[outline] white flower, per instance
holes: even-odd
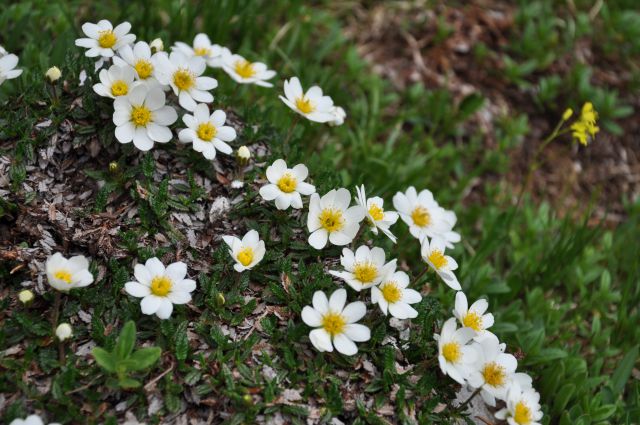
[[[8,53],[1,44],[0,46],[0,58],[8,54]]]
[[[132,90],[135,77],[135,71],[131,66],[124,64],[121,66],[114,64],[108,70],[104,69],[99,72],[100,83],[94,84],[93,89],[98,95],[115,99],[116,97],[125,96]]]
[[[273,87],[273,84],[266,81],[272,78],[276,75],[276,72],[272,70],[268,70],[266,64],[259,62],[250,62],[240,55],[235,54],[223,57],[223,69],[232,79],[241,84],[254,84],[265,87]]]
[[[215,110],[210,116],[208,105],[201,103],[195,107],[194,115],[184,114],[182,118],[187,128],[180,131],[178,135],[180,141],[184,143],[192,143],[195,151],[202,153],[205,158],[211,160],[215,159],[217,150],[225,154],[231,154],[234,150],[225,142],[230,142],[236,138],[236,132],[234,128],[230,126],[225,126],[226,116],[225,112],[221,110]]]
[[[138,80],[148,82],[157,82],[154,77],[156,69],[156,55],[152,55],[151,48],[145,41],[138,41],[133,47],[126,45],[118,51],[118,55],[113,58],[114,64],[122,66],[127,66],[133,68],[134,74]]]
[[[358,232],[360,226],[360,222],[364,219],[364,211],[362,207],[358,206],[349,207],[351,196],[347,189],[342,188],[331,190],[321,198],[317,193],[311,194],[307,224],[310,235],[308,240],[311,246],[317,249],[321,249],[325,247],[328,239],[334,245],[342,246],[349,244],[355,237]]]
[[[233,180],[232,180],[230,185],[232,189],[241,189],[243,186],[244,188],[244,182],[240,180],[235,179]]]
[[[85,52],[85,56],[90,57],[96,57],[109,58],[114,56],[115,52],[126,45],[131,44],[135,41],[136,36],[129,33],[132,25],[128,22],[124,22],[113,28],[112,24],[107,20],[100,20],[97,24],[91,23],[86,23],[81,26],[84,33],[88,38],[80,38],[75,40],[75,45],[90,49]]]
[[[60,69],[56,66],[52,66],[54,67],[51,67],[46,71],[45,76],[49,81],[49,82],[54,83],[61,78],[62,74]]]
[[[308,119],[315,122],[324,123],[336,119],[332,112],[333,102],[329,96],[324,96],[321,88],[317,86],[313,86],[305,93],[302,88],[299,80],[296,76],[289,80],[285,80],[284,87],[284,92],[286,97],[279,96],[282,101],[293,110]]]
[[[435,238],[430,241],[426,236],[422,242],[421,253],[423,259],[443,280],[448,286],[455,290],[460,290],[461,287],[453,271],[457,269],[458,265],[454,259],[448,255],[444,255],[446,247],[445,242],[439,238]]]
[[[366,198],[365,189],[364,184],[359,187],[356,187],[357,197],[356,201],[365,211],[365,216],[366,220],[374,234],[378,235],[378,230],[380,230],[395,243],[397,239],[391,232],[389,229],[391,225],[395,224],[398,219],[398,213],[391,211],[385,211],[383,207],[384,200],[379,197]]]
[[[463,326],[472,328],[477,333],[476,340],[480,339],[488,333],[487,329],[491,327],[494,323],[494,316],[490,313],[484,314],[488,308],[488,301],[484,299],[480,299],[476,301],[469,307],[466,295],[461,291],[457,291],[455,299],[455,306],[453,313],[460,323]]]
[[[191,293],[196,289],[196,281],[185,278],[187,274],[187,265],[182,262],[175,262],[165,267],[159,259],[154,257],[147,260],[144,265],[136,264],[134,270],[135,281],[125,283],[125,290],[130,295],[142,299],[140,303],[142,313],[146,315],[156,314],[159,319],[167,319],[172,315],[173,305],[185,304],[191,301]]]
[[[372,303],[377,303],[386,316],[388,311],[394,318],[403,319],[414,318],[418,316],[418,312],[409,305],[420,302],[422,298],[419,292],[412,289],[408,288],[410,282],[407,274],[402,271],[396,271],[390,272],[383,278],[378,286],[371,287],[371,299]]]
[[[303,205],[301,195],[307,196],[315,193],[315,186],[303,181],[308,177],[308,170],[306,166],[302,164],[298,164],[292,168],[287,168],[286,162],[282,159],[277,159],[272,165],[267,168],[266,175],[269,183],[260,188],[260,195],[267,201],[275,200],[276,207],[280,210],[286,210],[291,206],[296,209],[300,209]]]
[[[340,262],[346,271],[329,271],[330,274],[342,279],[355,290],[359,292],[364,289],[370,288],[375,285],[379,284],[385,276],[395,271],[396,265],[396,259],[392,260],[385,264],[385,253],[383,249],[378,247],[370,248],[364,245],[358,248],[355,253],[350,248],[343,248]]]
[[[155,39],[150,42],[152,43],[149,43],[149,47],[155,52],[165,51],[164,50],[164,44],[161,38],[156,38]]]
[[[317,328],[309,333],[310,341],[319,352],[332,352],[334,348],[339,352],[345,355],[354,355],[358,351],[355,342],[362,342],[370,340],[370,329],[364,325],[355,323],[365,315],[366,311],[365,304],[359,301],[353,302],[345,306],[347,294],[345,289],[337,289],[328,299],[324,292],[317,291],[313,294],[312,306],[304,306],[301,315],[304,323],[311,327]]]
[[[166,53],[158,53],[156,64],[158,68],[156,72],[156,78],[161,84],[170,85],[174,92],[178,97],[180,106],[190,111],[194,111],[197,102],[211,103],[214,99],[212,94],[207,91],[214,89],[218,86],[217,80],[210,77],[202,76],[206,68],[206,64],[203,58],[196,56],[189,58],[179,51],[173,51],[168,57]]]
[[[230,248],[229,253],[236,262],[234,265],[234,269],[238,272],[251,269],[263,259],[266,251],[264,241],[260,240],[258,232],[254,230],[249,230],[244,236],[242,240],[234,236],[224,236],[222,237],[224,241]]]
[[[438,205],[430,191],[425,189],[418,194],[413,186],[408,188],[405,193],[399,192],[393,197],[393,203],[394,207],[402,219],[410,228],[410,233],[420,241],[426,236],[431,238],[439,236],[445,241],[448,248],[453,248],[453,243],[460,242],[460,236],[457,232],[451,231],[457,220],[455,213],[446,210]]]
[[[331,126],[339,126],[343,124],[346,117],[346,113],[344,109],[341,107],[337,106],[333,106],[331,110],[332,116],[333,114],[333,119],[327,123]]]
[[[540,425],[540,420],[543,416],[539,402],[540,398],[540,394],[531,388],[527,389],[523,389],[518,383],[512,383],[507,391],[506,400],[506,407],[496,412],[495,415],[497,419],[506,420],[509,425]]]
[[[482,388],[481,395],[486,403],[491,406],[495,406],[495,399],[505,400],[507,388],[513,381],[513,375],[517,367],[517,360],[513,355],[502,352],[498,338],[494,334],[489,334],[480,341],[475,343],[477,349],[478,357],[473,370],[468,377],[468,381],[471,386],[475,388]]]
[[[32,291],[28,290],[24,290],[20,291],[18,295],[18,298],[21,303],[26,304],[30,303],[34,299],[34,295]]]
[[[55,333],[57,337],[60,341],[63,341],[71,337],[73,333],[71,325],[67,323],[62,323],[57,326]]]
[[[206,34],[200,33],[195,36],[192,47],[185,42],[176,42],[172,49],[183,53],[188,59],[196,56],[201,57],[205,60],[207,64],[211,63],[217,64],[216,60],[220,60],[223,52],[222,47],[216,44],[212,44],[209,38]]]
[[[8,425],[44,425],[44,423],[40,416],[33,414],[24,419],[15,419]],[[51,423],[48,425],[59,425],[61,424],[55,423]]]
[[[172,139],[173,135],[168,126],[174,123],[177,119],[177,113],[173,107],[165,105],[165,94],[159,85],[150,86],[141,84],[133,88],[127,96],[118,97],[114,102],[114,108],[113,121],[116,126],[115,135],[118,141],[124,144],[133,142],[136,147],[142,151],[148,151],[153,147],[154,142],[167,143]]]
[[[443,373],[449,376],[457,382],[464,385],[466,379],[473,370],[473,366],[477,359],[477,349],[472,345],[466,345],[472,340],[475,335],[475,331],[470,328],[464,327],[457,329],[456,318],[450,318],[444,324],[439,335],[434,335],[434,339],[438,342],[438,359],[440,367]]]
[[[94,278],[89,269],[89,261],[82,255],[72,257],[67,259],[59,253],[55,253],[54,255],[49,257],[46,262],[46,271],[49,284],[54,288],[63,292],[67,292],[72,289],[88,286],[93,282]]]
[[[0,85],[6,80],[16,78],[22,74],[22,69],[15,69],[18,63],[18,57],[14,54],[8,54],[0,57]]]

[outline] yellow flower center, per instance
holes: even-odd
[[[253,249],[249,247],[245,247],[239,251],[237,255],[237,259],[243,266],[247,267],[252,262],[254,258],[254,254]]]
[[[299,97],[301,98],[297,98],[295,104],[297,109],[301,112],[305,114],[309,114],[315,110],[315,106],[312,104],[310,100],[305,97]]]
[[[505,384],[506,376],[506,372],[504,367],[494,362],[490,362],[483,367],[482,374],[486,383],[494,387],[499,387]]]
[[[455,342],[449,342],[444,344],[442,348],[442,352],[443,356],[447,362],[452,363],[457,363],[462,356],[461,348],[459,343]]]
[[[381,287],[381,291],[385,300],[391,304],[398,302],[402,297],[402,292],[395,282],[387,282]]]
[[[215,126],[209,122],[206,122],[199,125],[197,130],[197,134],[200,139],[204,141],[210,141],[214,138],[217,133],[217,130]]]
[[[115,45],[117,41],[117,37],[116,36],[112,30],[104,30],[99,32],[99,35],[98,42],[101,48],[111,48]]]
[[[112,95],[116,97],[126,95],[128,92],[128,86],[126,82],[122,80],[117,80],[112,83],[111,90]]]
[[[174,73],[173,77],[173,81],[175,85],[178,89],[187,91],[191,89],[191,88],[195,86],[195,74],[188,69],[180,68]]]
[[[372,220],[378,221],[382,220],[384,217],[384,213],[383,208],[382,208],[376,204],[371,204],[371,205],[369,209],[369,215],[374,219]]]
[[[239,60],[235,62],[234,67],[235,72],[241,77],[246,79],[255,76],[256,72],[252,63],[248,61],[244,60]]]
[[[168,277],[162,276],[157,276],[152,279],[150,287],[152,294],[163,297],[167,295],[170,291],[172,287],[172,281]]]
[[[431,220],[431,217],[428,210],[422,206],[418,206],[412,211],[411,216],[413,223],[419,227],[424,227],[430,224]]]
[[[428,257],[429,260],[435,269],[438,270],[447,265],[447,260],[442,251],[437,250],[433,250]]]
[[[322,327],[332,336],[334,336],[343,333],[345,327],[347,322],[345,318],[341,314],[330,311],[322,317]]]
[[[72,276],[70,272],[66,270],[58,270],[54,275],[57,279],[65,281],[67,284],[71,284],[71,282]]]
[[[194,48],[194,54],[197,56],[206,56],[210,54],[210,48],[204,47],[198,47]]]
[[[153,65],[147,60],[141,59],[136,62],[136,63],[134,67],[140,79],[146,79],[150,77],[152,74],[154,69]]]
[[[329,232],[340,231],[344,226],[344,221],[343,214],[341,210],[336,210],[329,208],[327,209],[323,209],[319,216],[319,220],[321,227]]]
[[[516,404],[515,409],[514,415],[513,417],[514,421],[521,425],[526,425],[531,423],[532,419],[532,414],[530,408],[521,401]]]
[[[483,328],[482,316],[473,311],[469,311],[464,317],[462,321],[465,327],[471,328],[477,332],[480,332]]]
[[[131,121],[138,127],[143,127],[147,125],[151,120],[151,112],[148,108],[143,105],[139,105],[141,106],[136,106],[132,107],[131,116]]]
[[[297,181],[295,177],[288,173],[286,173],[278,180],[277,185],[282,192],[289,193],[293,192],[297,186]]]
[[[374,281],[378,274],[378,271],[376,266],[369,262],[365,262],[361,263],[356,263],[354,267],[353,274],[357,280],[364,284],[370,283]]]

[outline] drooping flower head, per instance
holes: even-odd
[[[294,111],[308,119],[315,122],[324,123],[335,120],[335,116],[332,112],[333,104],[333,100],[328,96],[324,96],[321,88],[317,86],[312,86],[308,91],[304,92],[298,78],[294,77],[289,80],[285,80],[284,89],[285,96],[279,96],[282,101]]]
[[[446,244],[440,237],[429,240],[426,236],[421,245],[421,254],[423,259],[440,277],[448,286],[455,290],[460,290],[461,287],[453,271],[458,268],[457,262],[451,257],[445,254]]]
[[[343,271],[329,271],[329,273],[344,280],[350,286],[355,290],[359,292],[364,289],[368,289],[375,285],[379,284],[386,275],[395,271],[396,263],[395,259],[385,264],[385,253],[383,249],[378,247],[370,248],[366,245],[362,245],[357,249],[355,253],[349,248],[343,248],[342,255],[340,261],[345,270]]]
[[[275,71],[267,69],[267,67],[264,63],[258,62],[250,62],[240,55],[235,54],[223,57],[223,69],[232,79],[241,84],[253,84],[265,87],[273,87],[273,84],[267,81],[271,79],[276,75]]]
[[[144,265],[136,264],[134,270],[136,281],[126,282],[125,287],[126,292],[133,297],[142,298],[140,304],[142,313],[148,315],[154,314],[161,319],[167,319],[171,316],[174,304],[185,304],[191,301],[191,293],[196,289],[196,281],[187,278],[187,265],[182,262],[175,262],[165,267],[159,259],[154,257],[147,260]]]
[[[418,317],[418,312],[410,305],[420,302],[422,298],[419,292],[409,288],[409,277],[404,271],[388,272],[381,280],[380,285],[371,287],[371,301],[378,304],[385,315],[389,313],[394,317],[401,319],[406,319]]]
[[[345,355],[355,355],[358,350],[355,342],[363,342],[370,339],[370,329],[364,325],[356,323],[366,314],[365,304],[359,301],[353,302],[346,305],[347,293],[345,289],[338,289],[332,293],[329,300],[323,291],[316,291],[313,296],[312,306],[305,306],[302,311],[302,318],[305,324],[316,329],[312,330],[309,334],[310,341],[319,352],[332,352],[334,348],[339,352]]]
[[[260,195],[267,201],[275,200],[276,207],[280,210],[287,210],[290,206],[296,209],[300,209],[303,205],[301,195],[307,196],[315,193],[315,186],[304,181],[308,175],[308,168],[303,164],[298,164],[292,168],[288,168],[286,162],[282,159],[278,159],[266,169],[266,175],[269,183],[260,188]]]
[[[351,199],[351,195],[347,189],[342,188],[331,190],[321,198],[317,193],[312,194],[309,205],[309,212],[307,220],[308,229],[310,233],[309,240],[310,245],[317,249],[321,249],[325,247],[328,241],[335,245],[341,246],[349,244],[355,237],[358,232],[360,226],[360,222],[364,219],[364,209],[359,206],[355,206],[349,207]]]
[[[223,52],[223,48],[217,44],[212,44],[208,36],[203,33],[199,33],[194,38],[192,45],[178,41],[172,46],[172,50],[176,50],[184,54],[187,58],[191,58],[195,56],[201,57],[210,66],[214,66],[221,58]]]
[[[135,147],[143,151],[148,151],[153,147],[155,142],[166,143],[172,139],[173,135],[168,126],[174,123],[177,119],[177,114],[174,108],[165,104],[166,97],[164,92],[160,86],[154,85],[139,84],[130,91],[128,95],[119,97],[114,102],[114,108],[113,121],[116,126],[115,135],[118,141],[124,144],[133,142]]]
[[[128,22],[123,22],[115,27],[107,20],[101,20],[96,24],[87,22],[81,26],[84,33],[88,38],[80,38],[75,41],[75,46],[83,47],[88,49],[84,55],[88,57],[98,57],[109,58],[113,57],[118,50],[126,45],[131,44],[135,41],[136,37],[134,34],[129,34],[132,25]]]
[[[266,252],[264,241],[260,240],[258,232],[254,230],[249,230],[241,240],[234,236],[224,236],[222,237],[224,241],[229,247],[229,253],[235,261],[234,268],[238,273],[251,269],[263,259]]]
[[[78,288],[87,286],[93,283],[94,278],[92,274],[89,270],[89,261],[82,255],[72,257],[67,260],[61,253],[56,253],[46,260],[46,271],[49,284],[58,291],[67,292],[74,288]]]
[[[379,197],[366,198],[365,189],[364,184],[359,187],[356,187],[357,196],[356,201],[365,211],[365,218],[374,234],[378,234],[378,230],[381,231],[395,243],[396,242],[396,238],[389,229],[391,225],[395,224],[399,216],[395,211],[385,211],[383,206],[384,200]]]
[[[230,126],[225,126],[226,116],[225,112],[221,110],[216,110],[209,115],[209,107],[205,104],[200,103],[196,107],[193,115],[187,114],[183,115],[182,120],[188,127],[180,131],[178,135],[180,141],[184,143],[192,143],[193,149],[198,152],[201,152],[205,158],[211,160],[216,158],[216,150],[228,155],[233,152],[232,147],[226,143],[235,140],[236,136],[236,132],[234,128]]]

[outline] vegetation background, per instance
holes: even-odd
[[[287,218],[255,203],[256,189],[247,184],[247,198],[234,207],[234,220],[282,235],[262,269],[235,282],[225,250],[215,243],[213,255],[190,250],[176,234],[174,211],[197,211],[201,199],[216,199],[190,173],[207,174],[213,182],[233,173],[233,160],[221,159],[217,175],[184,150],[177,155],[189,172],[167,159],[119,148],[113,140],[107,103],[75,84],[81,69],[93,66],[74,45],[83,21],[130,21],[139,40],[190,41],[197,32],[206,32],[214,42],[267,64],[278,72],[278,81],[297,74],[306,86],[317,82],[349,115],[344,127],[297,126],[290,151],[281,146],[294,116],[276,99],[280,89],[238,88],[222,74],[215,95],[244,128],[238,143],[264,147],[269,159],[284,156],[290,164],[306,162],[321,194],[336,186],[352,187],[361,183],[390,202],[392,194],[411,185],[432,190],[441,204],[456,211],[463,242],[452,254],[461,266],[459,280],[470,299],[487,296],[496,319],[493,331],[518,355],[521,369],[531,374],[542,397],[546,424],[633,424],[640,417],[639,324],[640,158],[639,125],[640,89],[640,6],[635,0],[403,1],[396,2],[214,1],[160,0],[145,1],[34,0],[4,3],[0,13],[0,45],[19,56],[24,75],[0,87],[0,251],[0,416],[4,422],[40,408],[59,421],[117,423],[127,410],[153,423],[187,413],[196,405],[215,411],[214,420],[241,423],[279,417],[295,422],[340,418],[348,423],[449,423],[466,415],[448,406],[456,386],[419,362],[434,356],[433,328],[452,309],[453,295],[444,285],[435,285],[423,304],[404,359],[397,359],[392,346],[380,344],[385,334],[396,332],[381,319],[365,352],[377,372],[365,380],[362,360],[319,356],[300,344],[307,332],[298,315],[315,289],[336,287],[322,272],[322,265]],[[73,214],[77,221],[104,225],[122,201],[136,206],[141,219],[124,223],[106,247],[92,242],[99,280],[87,291],[68,298],[61,315],[71,318],[91,307],[90,326],[77,323],[74,350],[86,339],[111,348],[125,319],[136,319],[140,337],[170,353],[148,374],[154,385],[118,393],[93,362],[71,352],[61,363],[47,323],[52,294],[25,310],[14,297],[23,281],[38,280],[23,256],[43,235],[34,230],[51,218],[28,210],[42,204],[26,187],[52,137],[69,126],[75,150],[55,153],[62,176],[70,182],[64,163],[90,184],[104,182]],[[171,321],[161,322],[141,317],[138,304],[120,293],[136,259],[173,254],[177,250],[202,265],[194,310],[181,309]],[[568,106],[578,110],[584,101],[592,101],[600,115],[601,132],[589,147],[578,146],[567,137],[554,141],[542,155],[530,186],[521,189],[534,152]],[[420,270],[417,246],[398,223],[399,243],[383,245],[416,275]],[[242,323],[264,302],[277,308],[258,320],[260,330],[233,344],[225,337],[224,330]],[[61,67],[66,83],[59,102],[52,102],[42,75],[52,65]],[[52,239],[70,253],[83,247],[58,228]],[[106,156],[92,160],[85,156],[95,140],[108,145]],[[162,175],[167,169],[188,181],[181,193]],[[256,357],[274,372],[269,379],[245,364]],[[260,339],[269,341],[271,348],[257,357],[251,352]],[[373,400],[373,408],[352,401],[358,390]],[[109,161],[117,161],[124,173],[114,177],[108,170]],[[400,373],[396,362],[417,365],[411,373]],[[246,173],[248,183],[265,171],[257,168]],[[247,292],[259,294],[255,282],[268,289],[247,302]],[[192,338],[214,348],[201,353]],[[286,388],[304,388],[292,399]],[[525,194],[519,209],[515,200],[522,189]],[[279,270],[296,270],[283,279]],[[36,132],[35,124],[53,121]]]

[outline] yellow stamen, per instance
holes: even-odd
[[[340,231],[344,226],[344,221],[343,214],[341,210],[336,210],[329,208],[327,209],[323,209],[319,216],[318,220],[319,220],[321,227],[329,232]]]
[[[438,270],[447,265],[447,260],[442,251],[438,250],[434,250],[429,254],[428,258],[431,263],[436,270]]]
[[[334,336],[343,333],[345,327],[347,322],[345,318],[341,314],[330,311],[324,315],[322,319],[322,327],[332,336]]]
[[[530,408],[521,401],[516,404],[513,418],[515,422],[521,425],[529,425],[532,421],[532,414]]]
[[[297,181],[295,177],[288,173],[286,173],[278,180],[277,185],[282,192],[289,193],[293,192],[297,186]]]
[[[447,362],[452,363],[456,363],[461,359],[462,355],[460,344],[456,342],[449,342],[444,344],[442,348],[442,352],[443,356]]]
[[[116,97],[126,95],[128,92],[128,86],[126,82],[122,80],[117,80],[112,83],[111,90],[112,95]]]
[[[382,208],[376,204],[371,204],[371,205],[369,209],[369,215],[374,219],[372,220],[378,221],[382,220],[384,217],[384,212],[383,208]]]
[[[295,104],[297,109],[301,112],[305,114],[309,114],[315,110],[315,106],[312,104],[310,100],[305,97],[299,97],[301,98],[297,98]]]
[[[210,49],[206,47],[198,47],[194,48],[194,54],[197,56],[206,56],[210,54]]]
[[[137,61],[134,67],[140,79],[145,79],[149,78],[152,74],[154,70],[154,68],[152,64],[148,61],[143,59]]]
[[[250,265],[254,258],[254,254],[253,249],[249,247],[245,247],[239,251],[237,255],[237,259],[242,265],[246,267]]]
[[[482,371],[482,374],[486,383],[494,387],[499,387],[505,384],[506,378],[506,372],[504,367],[494,362],[492,362],[485,365]]]
[[[241,77],[246,79],[255,76],[256,72],[252,63],[245,60],[239,60],[235,62],[234,67],[235,72]]]
[[[477,332],[479,332],[483,330],[482,316],[473,311],[469,311],[464,317],[462,321],[465,327],[471,328]]]
[[[117,37],[116,36],[112,30],[104,30],[99,32],[98,44],[103,48],[111,48],[115,45],[117,41]]]
[[[59,270],[54,274],[55,278],[65,281],[67,284],[71,284],[72,282],[71,283],[72,276],[70,272],[66,270]]]
[[[411,213],[412,222],[419,227],[424,227],[429,225],[431,221],[431,217],[429,211],[425,208],[421,206],[417,206]]]
[[[150,287],[152,294],[162,297],[166,296],[171,290],[172,286],[172,281],[168,277],[162,276],[155,276],[152,280]]]
[[[402,297],[402,292],[398,285],[394,282],[387,282],[381,286],[381,291],[385,300],[391,304],[398,302]]]
[[[136,106],[132,107],[131,116],[131,120],[135,126],[140,127],[144,127],[152,120],[151,112],[148,108],[143,105],[139,105],[141,106]]]
[[[362,263],[356,263],[354,267],[353,273],[356,279],[364,284],[372,283],[376,278],[378,274],[378,271],[376,266],[369,262],[364,262]]]
[[[201,140],[206,141],[210,141],[214,138],[217,133],[217,129],[214,125],[209,122],[204,122],[206,123],[201,123],[198,127],[197,131],[197,135]]]
[[[191,89],[191,88],[195,86],[195,74],[188,69],[180,68],[174,73],[173,77],[173,81],[175,85],[178,89],[187,91]]]

